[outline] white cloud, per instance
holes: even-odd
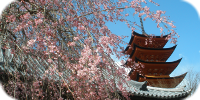
[[[179,54],[179,57],[184,59],[187,60],[187,57],[182,54]]]
[[[199,16],[200,19],[200,11],[199,0],[182,0],[192,5],[196,10]]]
[[[180,59],[182,56],[182,54],[179,54]]]

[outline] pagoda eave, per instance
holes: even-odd
[[[160,77],[162,76],[155,77],[157,76],[153,77],[146,77],[144,78],[143,76],[139,76],[139,78],[138,82],[148,81],[146,82],[148,82],[147,85],[155,87],[170,88],[174,88],[183,80],[187,73],[185,73],[179,76],[171,77]]]
[[[135,62],[143,65],[144,66],[146,67],[142,70],[143,74],[148,75],[153,75],[157,76],[162,75],[170,75],[173,71],[178,65],[182,59],[182,58],[178,60],[171,62],[148,62],[141,60],[137,58],[135,58]]]
[[[170,56],[173,52],[177,45],[174,46],[170,48],[149,48],[141,47],[135,44],[134,45],[134,49],[133,49],[131,54],[129,58],[130,59],[133,61],[135,61],[135,57],[144,61],[153,62],[166,62],[166,61]],[[131,66],[132,64],[132,62],[128,62],[128,60],[125,65],[127,66]]]
[[[166,44],[168,41],[166,38],[168,35],[162,36],[163,37],[159,36],[154,36],[152,37],[154,38],[149,38],[153,36],[149,36],[142,35],[134,31],[132,34],[131,38],[129,42],[129,46],[127,46],[124,52],[125,54],[129,54],[130,55],[132,50],[128,47],[134,47],[133,44],[135,44],[142,47],[151,48],[163,48]],[[150,42],[146,39],[150,39],[151,42]],[[148,43],[148,45],[145,44]]]

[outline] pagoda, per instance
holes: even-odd
[[[126,64],[125,62],[125,67],[130,68],[134,67],[135,63],[134,62],[144,66],[145,67],[141,69],[142,75],[137,71],[133,69],[129,72],[130,79],[135,81],[142,82],[147,81],[147,85],[150,86],[154,87],[167,88],[174,88],[183,80],[187,73],[185,73],[181,75],[173,77],[170,77],[170,75],[180,62],[182,58],[172,62],[166,62],[166,60],[170,57],[177,45],[174,46],[169,48],[163,48],[168,41],[169,40],[165,38],[169,35],[161,36],[155,36],[153,37],[145,35],[140,34],[134,31],[130,40],[129,44],[126,48],[124,52],[125,54],[129,55],[129,59],[132,59],[129,61],[127,60]]]

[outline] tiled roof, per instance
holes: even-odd
[[[133,92],[133,95],[148,97],[160,98],[161,99],[178,98],[187,96],[190,92],[190,90],[186,91],[185,90],[181,91],[176,91],[176,88],[171,89],[171,91],[167,91],[163,89],[164,90],[158,90],[155,88],[151,87],[151,89],[147,87],[147,91],[144,91],[137,88],[133,89],[134,88],[134,84],[132,88],[127,88],[129,92],[130,91],[132,94]]]

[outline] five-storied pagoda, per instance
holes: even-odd
[[[135,89],[130,89],[130,90],[133,95],[130,96],[131,100],[181,100],[186,97],[191,93],[191,90],[186,90],[185,87],[186,86],[176,87],[183,80],[187,73],[185,73],[179,76],[174,77],[170,77],[170,75],[180,62],[182,58],[172,62],[166,62],[166,61],[170,56],[173,52],[176,47],[176,45],[172,47],[168,48],[163,48],[168,41],[167,36],[169,35],[161,36],[149,36],[145,34],[140,34],[134,31],[133,31],[129,44],[126,48],[124,52],[124,53],[128,55],[129,57],[127,61],[124,65],[124,67],[128,68],[132,68],[129,74],[131,80],[130,83]],[[138,70],[138,65],[140,66],[144,66],[144,68],[139,68]]]
[[[130,40],[129,44],[126,48],[125,50],[125,54],[130,55],[129,58],[132,61],[127,61],[125,65],[125,67],[135,66],[134,65],[133,61],[134,62],[144,65],[145,68],[141,69],[143,75],[140,75],[138,71],[135,71],[133,68],[130,72],[129,75],[131,79],[140,82],[147,81],[147,85],[149,86],[165,88],[175,88],[184,78],[186,74],[186,73],[183,74],[179,76],[173,77],[171,77],[169,76],[177,66],[180,62],[182,58],[172,62],[166,62],[166,61],[170,56],[173,52],[176,47],[176,45],[172,47],[168,48],[163,48],[168,41],[168,39],[166,39],[167,35],[160,37],[162,36],[155,36],[153,37],[145,35],[139,34],[138,33],[134,31]]]

